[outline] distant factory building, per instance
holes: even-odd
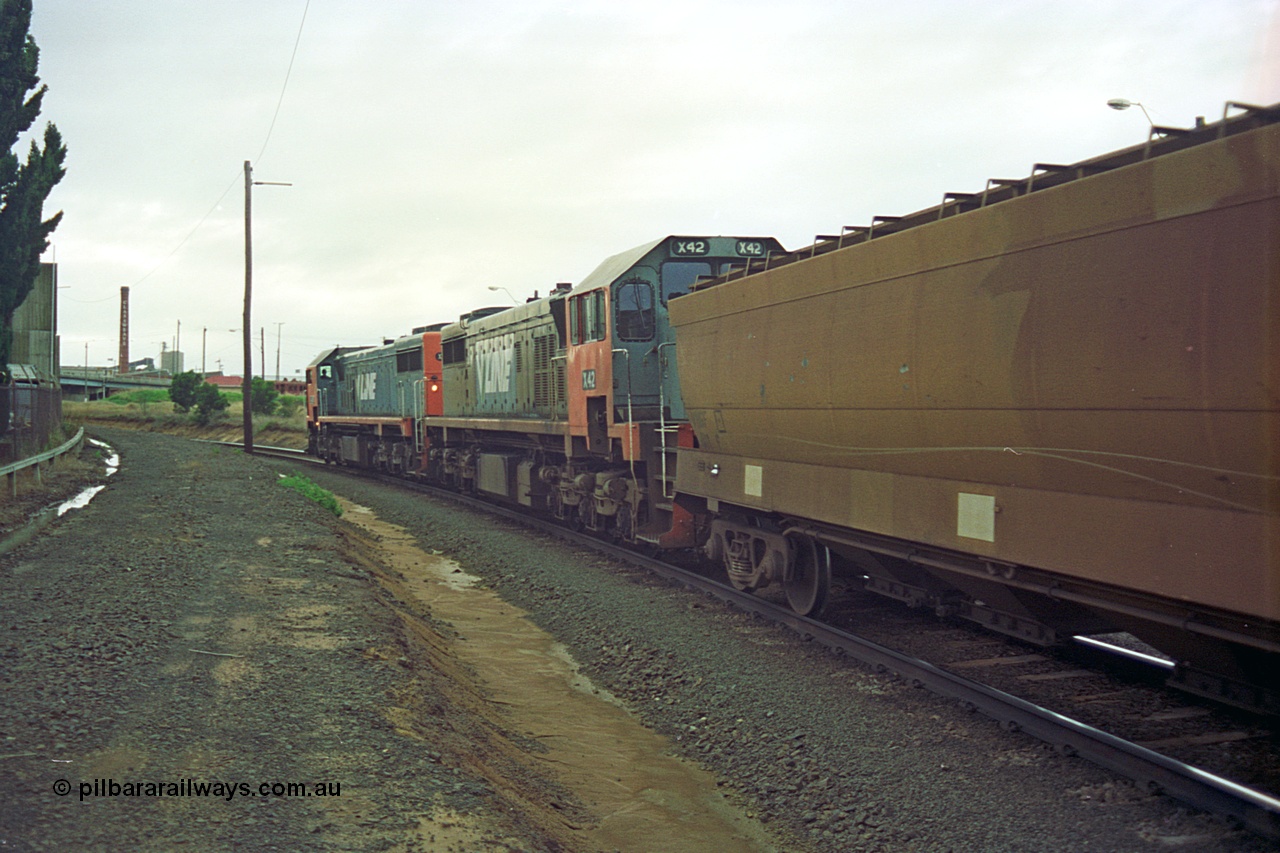
[[[160,365],[161,371],[166,371],[173,375],[184,372],[184,355],[182,351],[178,350],[166,350],[161,352]]]

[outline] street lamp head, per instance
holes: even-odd
[[[1123,98],[1114,98],[1107,101],[1107,105],[1113,109],[1118,110],[1125,110],[1131,107],[1135,106],[1140,109],[1150,125],[1154,128],[1154,123],[1149,114],[1142,103]]]

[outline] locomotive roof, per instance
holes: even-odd
[[[502,318],[491,321],[489,316],[475,317],[474,313],[463,315],[459,322],[446,326],[442,333],[445,340],[451,340],[466,334],[508,324],[549,312],[551,303],[568,296],[607,287],[660,246],[675,236],[666,235],[608,257],[578,284],[567,291],[554,291],[548,296],[508,308],[492,316]]]
[[[308,367],[315,367],[337,356],[344,355],[348,353],[372,348],[367,346],[339,346],[328,349],[319,354],[313,361],[308,364]]]
[[[463,335],[495,327],[506,326],[533,317],[550,313],[549,303],[555,299],[563,298],[564,294],[555,295],[534,300],[513,306],[496,309],[483,309],[462,315],[458,322],[447,325],[442,330],[442,340],[451,340]]]
[[[662,237],[607,258],[601,263],[570,292],[575,293],[607,286],[637,263],[647,254],[670,238]]]
[[[551,303],[565,298],[570,294],[606,287],[668,238],[662,237],[607,258],[576,286],[567,291],[554,291],[548,296],[504,309],[497,313],[478,317],[474,316],[475,312],[464,315],[459,322],[446,327],[442,334],[443,339],[449,340],[493,327],[504,326],[532,317],[549,313]]]
[[[398,352],[408,349],[420,348],[422,344],[422,334],[410,334],[400,336],[393,339],[385,339],[380,345],[352,348],[351,356],[353,360],[363,360],[369,358],[378,358],[389,352]]]

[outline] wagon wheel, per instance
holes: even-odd
[[[826,603],[829,594],[831,581],[831,567],[830,554],[827,548],[817,544],[811,537],[799,532],[788,532],[784,535],[788,543],[792,569],[791,576],[783,582],[789,605],[797,614],[804,616],[815,616],[820,613]]]

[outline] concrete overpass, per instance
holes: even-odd
[[[64,400],[85,399],[86,393],[89,400],[97,400],[119,391],[143,389],[169,389],[172,377],[152,374],[119,374],[108,368],[90,368],[62,366],[59,374]]]

